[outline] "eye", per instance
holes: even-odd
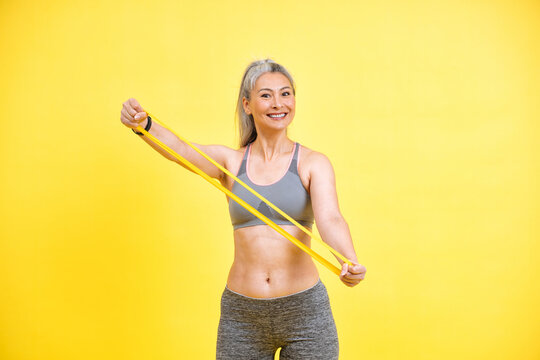
[[[290,94],[290,92],[288,91],[286,91],[282,94],[285,96],[291,95]]]
[[[266,93],[267,94],[262,94],[261,97],[269,97],[270,95]]]

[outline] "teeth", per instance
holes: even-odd
[[[282,114],[278,115],[267,115],[273,118],[281,118],[285,116],[285,114]]]

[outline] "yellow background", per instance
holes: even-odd
[[[292,139],[328,155],[334,166],[341,210],[350,227],[359,261],[367,267],[366,280],[353,288],[344,286],[335,275],[317,262],[321,278],[327,286],[340,340],[340,359],[540,359],[540,337],[538,149],[540,85],[540,4],[536,1],[209,1],[5,1],[0,2],[1,116],[0,235],[0,359],[213,359],[215,355],[220,299],[233,258],[232,229],[224,195],[207,182],[161,156],[119,122],[122,103],[132,96],[176,132],[197,143],[236,146],[234,107],[243,70],[251,60],[270,57],[288,67],[297,83],[297,113],[289,132]],[[312,247],[337,264],[335,257],[316,244]]]

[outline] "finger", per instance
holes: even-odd
[[[360,274],[356,274],[349,272],[347,273],[343,276],[343,278],[350,279],[358,279],[362,277],[364,275]]]
[[[353,278],[355,279],[347,278],[347,277],[342,280],[345,281],[350,284],[356,285],[360,283],[363,279],[361,278]]]
[[[358,264],[353,265],[355,266],[349,268],[349,272],[356,274],[361,274],[365,269],[362,265]]]
[[[124,107],[121,111],[121,114],[127,121],[132,122],[134,121],[133,116],[129,114],[128,110]]]
[[[356,281],[360,280],[360,281],[364,279],[364,276],[361,274],[354,274],[348,273],[342,278],[348,280]]]
[[[139,125],[133,118],[132,116],[128,114],[126,110],[123,110],[121,113],[121,119],[122,123],[131,128],[135,127]]]
[[[134,116],[134,118],[135,120],[140,121],[144,120],[147,116],[147,114],[143,111],[138,113]]]
[[[137,101],[133,99],[130,99],[124,103],[124,107],[130,116],[133,117],[137,114],[138,111],[134,109],[133,104],[130,100]]]
[[[347,274],[348,270],[348,265],[345,261],[342,265],[342,270],[340,275],[340,279],[341,278]]]
[[[129,100],[131,100],[130,103],[133,109],[138,113],[138,112],[142,112],[144,111],[142,107],[137,100],[136,100],[132,98]]]

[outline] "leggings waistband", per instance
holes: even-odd
[[[224,293],[236,298],[243,299],[248,301],[257,302],[261,302],[286,300],[290,300],[297,297],[302,296],[307,296],[316,292],[321,288],[325,287],[320,278],[319,278],[316,284],[306,289],[290,294],[282,296],[266,298],[256,298],[241,294],[232,290],[225,286]]]
[[[319,315],[329,307],[329,299],[326,287],[319,277],[316,284],[308,288],[295,293],[283,296],[268,298],[255,298],[240,294],[231,290],[227,287],[223,290],[221,301],[221,310],[224,318],[242,321],[247,320],[257,322],[272,321],[285,320],[292,317],[299,318]],[[271,318],[276,318],[273,320],[267,320]]]

